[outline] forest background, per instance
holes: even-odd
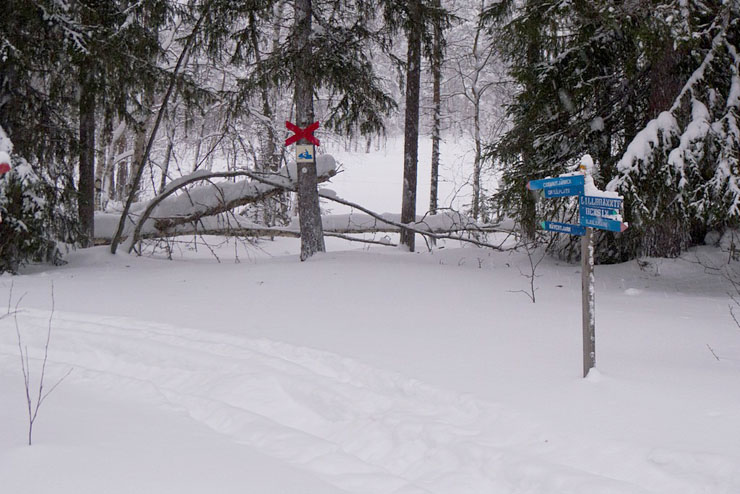
[[[738,226],[740,137],[738,114],[740,106],[740,3],[736,0],[576,1],[554,0],[431,0],[255,0],[241,3],[225,0],[115,0],[110,1],[8,0],[0,6],[0,152],[9,156],[12,168],[0,181],[0,270],[12,272],[29,261],[60,261],[65,248],[115,240],[96,237],[95,213],[107,211],[131,220],[162,194],[192,195],[211,191],[217,205],[200,211],[193,201],[170,215],[197,229],[208,215],[242,217],[267,228],[288,225],[297,208],[289,170],[293,159],[282,145],[284,120],[297,120],[298,86],[309,81],[312,110],[327,139],[370,150],[388,136],[405,135],[400,224],[417,222],[416,180],[431,180],[428,215],[444,210],[437,197],[440,140],[465,138],[471,145],[471,196],[463,212],[479,230],[511,219],[520,237],[536,240],[539,220],[572,221],[578,206],[568,199],[538,203],[525,186],[527,181],[573,170],[585,153],[595,157],[597,186],[623,194],[627,232],[597,234],[599,262],[617,262],[642,256],[676,256],[693,245],[715,242]],[[416,177],[419,132],[432,136],[432,177]],[[565,258],[577,256],[573,238],[547,239],[550,251]],[[268,184],[225,198],[216,176],[234,183]],[[156,233],[166,236],[174,225],[161,219]],[[400,242],[413,251],[413,232]]]

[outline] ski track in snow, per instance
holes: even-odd
[[[80,382],[90,380],[114,390],[160,393],[168,402],[214,430],[276,458],[307,470],[340,488],[353,493],[435,494],[516,493],[632,494],[655,492],[716,492],[711,487],[736,485],[735,468],[723,458],[701,458],[672,451],[636,451],[617,447],[589,453],[601,455],[601,463],[636,463],[635,469],[650,469],[653,491],[630,482],[554,460],[558,455],[537,425],[496,405],[442,390],[334,354],[267,340],[257,340],[116,317],[54,312],[50,356],[51,370],[75,369],[70,379]],[[50,312],[25,309],[17,316],[33,357],[41,355]],[[17,343],[11,317],[0,322],[0,362],[10,369],[17,369]]]

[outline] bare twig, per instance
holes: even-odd
[[[520,269],[519,271],[522,276],[529,279],[529,291],[523,290],[515,290],[517,291],[509,290],[513,293],[523,293],[529,297],[532,303],[536,303],[535,293],[537,289],[535,286],[535,278],[540,276],[536,274],[537,268],[544,258],[546,251],[543,250],[543,252],[539,259],[535,260],[529,243],[525,242],[523,244],[526,250],[531,272],[525,273]]]
[[[709,350],[718,362],[720,359],[713,349],[708,343],[707,345],[706,345]]]
[[[18,312],[18,308],[23,298],[22,296],[16,304],[14,313],[14,319],[24,384],[28,416],[28,441],[29,447],[32,443],[33,428],[42,404],[46,399],[71,373],[73,369],[70,369],[49,389],[45,391],[45,386],[46,370],[51,339],[52,327],[52,323],[55,307],[54,289],[52,283],[51,294],[52,305],[47,328],[46,340],[44,347],[44,355],[42,360],[37,392],[32,390],[30,358],[28,348],[23,343],[20,327],[17,316]],[[32,392],[36,394],[35,401],[32,395]]]

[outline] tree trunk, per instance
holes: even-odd
[[[130,160],[126,159],[117,164],[117,167],[115,173],[115,195],[114,199],[117,201],[124,201],[127,194],[127,185],[129,182],[129,167],[134,165],[129,164]],[[120,150],[125,151],[124,146]]]
[[[401,222],[407,224],[416,222],[416,199],[417,177],[419,122],[420,73],[421,55],[421,31],[423,27],[421,16],[421,5],[420,0],[411,0],[409,4],[409,12],[411,24],[407,33],[408,41],[405,121],[404,126],[404,176],[401,215]],[[401,232],[400,239],[400,244],[404,246],[412,253],[415,248],[415,232],[406,229]]]
[[[474,106],[474,131],[475,151],[473,177],[473,194],[472,215],[473,219],[478,220],[480,215],[481,193],[481,172],[482,152],[480,116],[480,95],[475,88],[473,88]]]
[[[95,136],[96,122],[95,117],[96,103],[91,71],[87,64],[83,62],[80,67],[79,131],[80,137],[78,201],[78,211],[83,238],[82,245],[86,247],[92,246],[94,235],[95,181]]]
[[[276,137],[273,122],[273,114],[268,83],[265,75],[259,46],[258,29],[255,13],[251,12],[249,16],[250,38],[253,47],[256,65],[260,80],[260,93],[262,101],[262,111],[265,122],[264,133],[260,137],[260,153],[259,168],[263,171],[275,171],[279,168]],[[278,216],[280,203],[273,198],[268,198],[263,205],[262,218],[265,225],[274,226],[276,217]],[[279,38],[280,27],[275,27],[275,36]],[[273,39],[273,46],[277,47],[278,40]]]
[[[294,37],[298,53],[294,60],[296,124],[303,129],[311,124],[314,118],[313,107],[313,83],[311,73],[311,56],[310,37],[312,29],[312,0],[294,0],[295,14]],[[314,160],[310,163],[299,163],[298,168],[298,210],[301,233],[301,253],[300,258],[303,262],[317,252],[325,252],[325,246],[324,242],[317,185],[317,175],[314,151]],[[309,144],[308,140],[302,139],[296,144]]]
[[[433,116],[432,139],[431,174],[429,214],[436,214],[438,206],[438,190],[440,155],[441,127],[441,68],[443,59],[442,42],[442,30],[439,21],[436,21],[434,27],[434,50],[431,60],[431,66],[433,78]],[[435,0],[435,7],[441,6],[439,0]]]
[[[173,151],[174,145],[175,127],[174,123],[171,123],[170,128],[167,129],[167,134],[168,142],[164,160],[161,170],[160,184],[158,193],[161,194],[165,189],[168,177],[169,167]]]

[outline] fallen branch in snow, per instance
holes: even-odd
[[[225,222],[218,216],[237,207],[259,201],[277,193],[296,190],[290,167],[281,171],[264,175],[245,170],[225,172],[198,172],[172,182],[162,193],[150,201],[135,221],[133,230],[128,236],[126,248],[129,254],[138,240],[193,234],[267,236],[300,236],[297,226],[278,228],[271,228],[241,221],[235,217]],[[320,190],[320,197],[352,208],[367,214],[339,216],[345,219],[344,226],[334,217],[324,217],[324,232],[330,236],[350,234],[398,232],[405,229],[429,238],[454,240],[503,251],[502,244],[496,245],[478,239],[455,234],[463,231],[481,234],[512,231],[497,225],[482,225],[454,211],[425,217],[413,224],[403,224],[393,215],[377,213],[357,204],[338,197],[332,192]],[[327,155],[319,156],[319,181],[326,181],[336,174],[333,157]],[[195,182],[234,177],[246,177],[250,179],[234,183],[228,182],[214,183],[188,190],[177,198],[170,198],[174,193]],[[346,238],[351,240],[388,245],[392,243],[369,241],[357,238]]]
[[[296,224],[285,227],[269,227],[248,222],[235,217],[226,220],[221,217],[210,217],[201,219],[192,223],[181,225],[162,231],[154,229],[144,231],[138,236],[138,240],[165,238],[188,235],[224,235],[258,237],[285,237],[300,238],[300,231]],[[357,241],[393,246],[392,242],[376,241],[347,236],[353,234],[390,233],[398,233],[400,228],[393,225],[373,224],[362,221],[358,224],[338,227],[334,226],[337,216],[324,216],[323,220],[326,225],[324,231],[325,235]],[[430,235],[440,238],[447,238],[467,240],[450,234],[461,231],[467,231],[464,226],[453,226],[449,229],[443,228],[431,228],[427,230],[422,230],[424,235]],[[477,231],[490,232],[495,230],[482,229]],[[361,219],[368,219],[366,215],[359,215]],[[345,219],[346,215],[339,215],[339,219]],[[105,239],[98,238],[98,242]],[[485,245],[485,242],[477,242]]]
[[[708,344],[706,344],[707,347],[717,361],[720,361],[720,359],[716,353],[715,352],[713,348]]]
[[[323,235],[343,239],[349,241],[365,243],[377,245],[396,247],[398,244],[389,241],[367,239],[355,237],[338,233],[328,232],[325,231]]]
[[[286,191],[295,191],[295,184],[288,169],[265,175],[245,170],[221,172],[195,173],[170,183],[164,191],[149,202],[146,208],[137,221],[134,230],[127,243],[126,249],[130,253],[137,241],[142,238],[142,230],[147,221],[152,218],[156,230],[162,233],[177,226],[197,222],[202,218],[216,215],[244,205],[263,200],[273,195]],[[260,184],[245,181],[234,183],[211,184],[197,189],[197,199],[193,200],[194,192],[188,192],[187,197],[191,204],[190,210],[183,214],[178,214],[177,200],[171,201],[173,213],[151,216],[172,194],[195,182],[211,180],[217,178],[233,178],[236,177],[248,177]],[[320,183],[326,181],[336,174],[332,160],[331,166],[323,166],[317,178]],[[202,202],[197,201],[202,196]],[[226,194],[227,187],[230,194]]]
[[[474,239],[451,235],[452,232],[468,231],[482,233],[495,232],[499,231],[508,233],[509,230],[502,229],[497,225],[492,225],[482,226],[473,221],[468,220],[460,214],[456,215],[462,220],[466,220],[457,227],[443,231],[436,232],[429,227],[428,223],[434,218],[441,215],[426,216],[420,221],[414,224],[406,224],[392,220],[359,205],[332,195],[320,193],[321,197],[359,210],[378,220],[382,223],[389,224],[399,229],[404,229],[436,239],[451,239],[497,250],[504,250],[501,245],[496,245]],[[396,231],[384,229],[379,231]]]

